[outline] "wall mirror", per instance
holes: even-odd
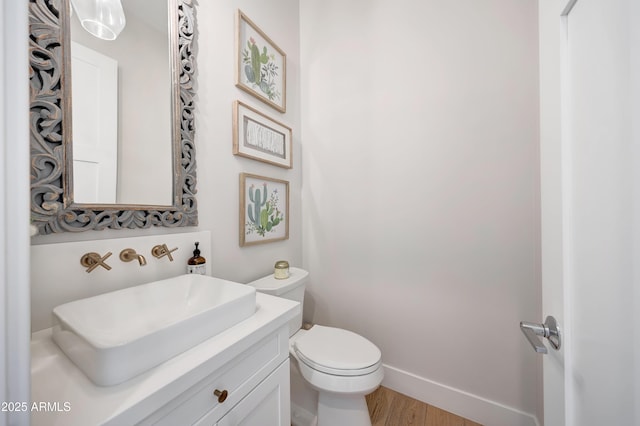
[[[192,46],[195,22],[191,0],[121,0],[126,23],[116,40],[106,42],[89,33],[80,24],[83,0],[29,0],[30,31],[31,149],[31,220],[41,234],[106,229],[192,226],[197,225],[196,182],[193,115],[193,86],[194,60]],[[72,4],[76,4],[76,13],[72,13]]]

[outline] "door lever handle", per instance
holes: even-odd
[[[553,316],[547,316],[545,323],[541,324],[533,323],[524,321],[520,322],[520,328],[525,336],[536,352],[544,354],[548,353],[547,349],[539,338],[538,335],[547,338],[552,348],[556,350],[559,350],[561,346],[561,340],[560,331],[557,322]]]

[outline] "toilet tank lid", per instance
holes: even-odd
[[[296,288],[304,284],[309,274],[308,271],[294,267],[289,267],[289,278],[283,279],[276,279],[273,274],[272,274],[251,282],[248,285],[255,287],[257,291],[277,296],[279,296]]]

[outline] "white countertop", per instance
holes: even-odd
[[[32,362],[31,369],[32,400],[30,404],[32,426],[82,426],[108,424],[116,425],[135,424],[195,384],[205,376],[224,365],[246,349],[282,326],[300,312],[301,307],[297,302],[258,293],[256,297],[256,313],[251,317],[189,350],[130,380],[118,385],[107,387],[96,386],[63,354],[51,338],[51,328],[32,334],[31,351]]]

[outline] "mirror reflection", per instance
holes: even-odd
[[[72,85],[73,202],[84,204],[106,204],[171,205],[173,192],[171,73],[168,2],[155,0],[122,0],[122,6],[127,22],[114,40],[103,40],[89,33],[80,23],[78,9],[70,17]],[[87,0],[72,0],[72,5]]]
[[[82,202],[74,198],[74,182],[73,151],[82,151],[73,145],[72,124],[72,111],[84,109],[94,111],[93,118],[77,118],[78,125],[90,120],[102,120],[105,115],[93,102],[100,94],[88,97],[87,104],[71,98],[81,90],[71,91],[71,21],[69,0],[51,1],[29,0],[29,59],[31,159],[31,221],[40,234],[110,229],[197,226],[197,218],[194,107],[193,75],[196,69],[193,51],[195,16],[191,0],[154,0],[162,5],[158,12],[165,13],[167,4],[169,17],[159,28],[169,25],[170,67],[149,67],[132,77],[125,76],[119,63],[117,69],[118,90],[115,99],[111,90],[112,115],[119,122],[114,126],[101,126],[99,134],[113,132],[124,139],[125,120],[134,114],[133,129],[146,131],[119,142],[116,154],[116,204]],[[170,193],[171,202],[145,198],[152,190],[148,188],[138,189],[130,199],[118,200],[119,193],[133,184],[156,182],[155,187]],[[134,87],[145,87],[151,95],[131,109],[120,111],[128,103],[119,99],[133,89],[124,89],[124,81],[132,79]],[[160,140],[161,136],[148,136],[150,131],[167,121],[171,121],[168,142]],[[161,118],[162,110],[154,110],[150,114],[153,119],[143,119],[153,105],[160,103],[160,95],[169,101],[161,101],[170,119]],[[135,57],[142,57],[147,66],[150,47],[139,45]],[[156,73],[166,74],[170,70],[170,83],[158,83],[151,76]],[[143,18],[152,16],[153,5],[140,3]],[[112,28],[119,38],[129,27],[126,23]],[[147,165],[166,164],[158,176]],[[72,0],[97,2],[102,5],[121,0]],[[118,176],[125,168],[132,170],[126,178]],[[166,150],[171,160],[163,159],[159,153]],[[83,185],[88,178],[76,178],[77,185]],[[125,3],[133,4],[147,0],[124,0]],[[128,150],[136,150],[136,156],[129,157]],[[134,145],[142,141],[148,144],[139,148]],[[134,19],[135,12],[128,12],[130,21]],[[83,46],[98,53],[95,46]],[[124,167],[128,161],[136,167]],[[92,126],[84,125],[91,131],[96,133]],[[157,39],[167,40],[164,36]]]

